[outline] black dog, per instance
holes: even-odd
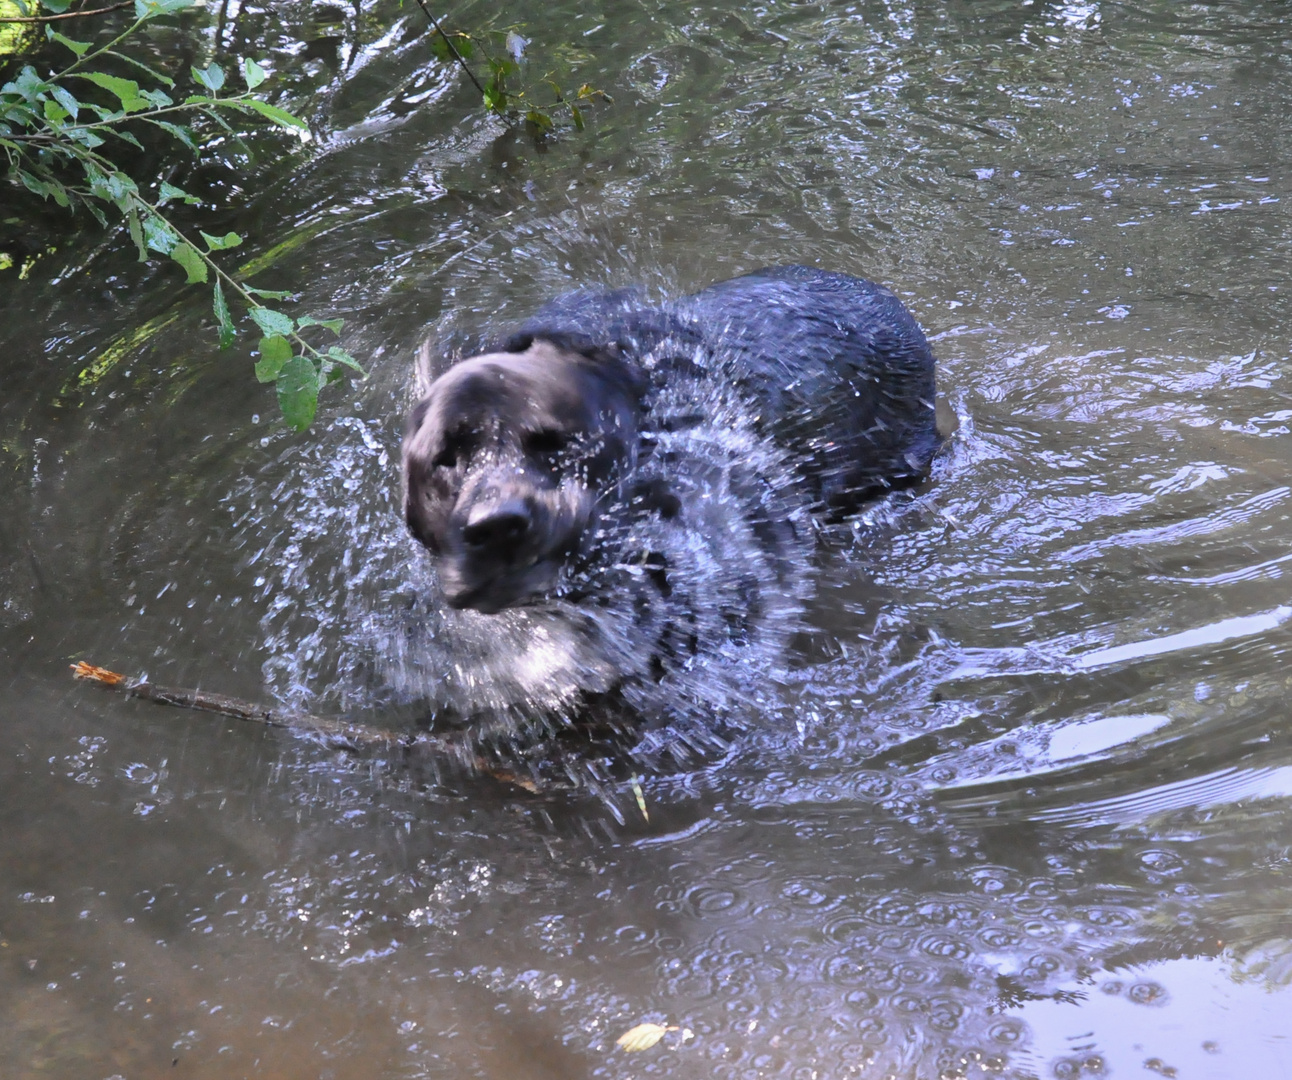
[[[559,693],[516,692],[501,699],[550,708],[573,688],[602,692],[617,683],[641,689],[689,672],[691,696],[705,696],[694,680],[697,662],[761,642],[783,642],[801,609],[812,542],[811,515],[839,516],[874,495],[923,480],[940,441],[935,421],[934,357],[917,323],[892,292],[864,280],[802,266],[761,270],[664,305],[649,304],[637,291],[571,294],[547,305],[507,340],[442,372],[410,414],[403,450],[405,515],[411,532],[431,553],[444,602],[465,617],[479,612],[517,643],[548,632],[542,620],[559,609],[585,642]],[[477,653],[490,627],[459,622]],[[622,590],[633,593],[611,630],[606,629]],[[453,616],[446,612],[438,643],[453,635]],[[495,707],[500,695],[486,692],[480,700]]]

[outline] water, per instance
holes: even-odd
[[[3,270],[4,394],[0,646],[8,676],[0,748],[0,1058],[5,1076],[608,1077],[1278,1076],[1289,1070],[1291,748],[1285,731],[1289,482],[1286,61],[1282,4],[891,3],[730,6],[610,3],[519,8],[536,59],[610,92],[587,129],[539,148],[483,119],[461,81],[401,34],[416,9],[299,7],[241,17],[236,51],[271,57],[321,136],[288,157],[266,154],[222,221],[251,237],[248,258],[293,239],[256,282],[302,290],[301,310],[346,315],[345,345],[372,366],[369,381],[331,395],[311,435],[286,435],[244,357],[215,351],[207,296],[39,220],[21,235],[31,251],[56,243],[21,283]],[[628,783],[601,800],[354,758],[255,727],[125,702],[67,681],[70,658],[236,695],[352,708],[393,729],[415,721],[373,640],[386,585],[419,567],[397,520],[397,446],[419,342],[515,325],[541,301],[575,286],[637,283],[673,294],[770,262],[811,262],[892,285],[927,329],[960,427],[926,488],[889,499],[820,539],[808,630],[774,679],[756,662],[743,682],[755,715],[724,756],[641,778],[646,820]],[[614,1039],[645,1021],[672,1026],[656,1047],[629,1055]]]

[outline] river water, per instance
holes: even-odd
[[[75,236],[6,195],[17,265],[1,272],[0,664],[0,1070],[8,1077],[679,1077],[893,1078],[1162,1076],[1243,1080],[1292,1074],[1292,739],[1287,731],[1292,422],[1288,287],[1292,69],[1287,8],[1280,1],[681,3],[676,0],[558,0],[499,12],[524,23],[532,69],[612,96],[542,145],[485,117],[461,75],[430,57],[415,5],[284,6],[240,12],[222,46],[264,58],[316,134],[303,146],[262,138],[238,179],[213,168],[187,181],[226,207],[194,222],[244,233],[260,286],[299,290],[301,312],[345,315],[344,345],[371,368],[367,381],[330,390],[311,433],[287,433],[244,353],[216,350],[208,294],[181,289],[176,269],[134,264],[123,237]],[[277,731],[123,700],[70,682],[66,664],[80,658],[168,683],[352,714],[398,730],[417,719],[395,692],[401,658],[378,657],[380,579],[418,557],[398,520],[398,443],[421,340],[507,328],[560,291],[610,282],[677,294],[762,264],[812,263],[890,284],[926,328],[960,426],[926,487],[879,503],[822,540],[810,626],[786,671],[748,670],[756,715],[722,758],[641,778],[602,795],[543,792],[347,755]],[[215,45],[215,11],[155,38],[164,58]],[[630,1053],[615,1039],[643,1022],[668,1028],[655,1046]],[[479,3],[451,13],[467,29],[495,15]]]

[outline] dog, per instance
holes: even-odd
[[[803,266],[761,269],[666,303],[650,303],[639,290],[571,293],[547,304],[510,336],[440,372],[409,414],[403,446],[403,511],[410,533],[429,552],[442,603],[439,648],[457,627],[477,644],[505,630],[517,644],[535,636],[558,609],[583,643],[565,661],[569,677],[531,679],[562,693],[529,696],[535,707],[568,706],[572,694],[626,689],[638,704],[663,704],[672,693],[705,699],[699,668],[729,667],[757,648],[778,650],[792,631],[809,591],[814,519],[843,517],[877,494],[924,481],[941,441],[935,410],[935,357],[914,318],[891,291],[862,279]],[[528,690],[507,698],[524,712]],[[501,698],[490,691],[479,700],[495,708]],[[488,680],[458,673],[459,685]]]

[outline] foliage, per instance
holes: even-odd
[[[0,149],[6,155],[9,181],[74,212],[82,208],[105,227],[112,215],[122,221],[143,262],[154,253],[169,257],[183,269],[188,284],[210,285],[220,347],[227,348],[237,339],[231,297],[261,333],[255,372],[260,382],[276,384],[278,400],[287,423],[298,431],[307,428],[315,415],[320,388],[344,377],[348,369],[363,375],[363,368],[339,345],[314,345],[305,335],[316,328],[339,335],[342,323],[339,319],[294,318],[261,302],[290,300],[290,293],[260,289],[239,281],[219,266],[215,256],[242,243],[242,237],[232,231],[218,237],[197,229],[200,241],[178,228],[166,206],[201,203],[199,199],[159,177],[142,186],[116,160],[126,145],[143,151],[139,136],[150,128],[199,156],[210,137],[238,137],[229,120],[260,119],[308,138],[308,125],[296,116],[251,94],[268,78],[261,65],[244,58],[240,72],[245,91],[227,92],[227,73],[215,64],[190,70],[194,82],[203,92],[174,99],[175,81],[120,50],[123,44],[149,22],[194,7],[196,0],[133,0],[134,19],[125,30],[100,47],[66,37],[46,22],[46,38],[71,52],[73,59],[60,70],[43,78],[30,64],[0,88]],[[45,9],[57,14],[66,10],[71,0],[39,0]],[[135,79],[111,73],[107,67],[129,72]]]
[[[342,348],[317,334],[340,335],[342,320],[292,316],[268,304],[294,299],[289,293],[258,288],[242,280],[255,272],[251,263],[235,275],[221,268],[219,254],[244,243],[240,234],[184,230],[176,222],[175,209],[202,201],[159,175],[138,178],[147,136],[178,147],[198,160],[219,140],[242,144],[236,125],[241,121],[265,122],[306,139],[310,131],[305,121],[253,94],[269,76],[252,58],[240,61],[241,89],[230,88],[227,71],[215,63],[191,69],[192,93],[179,93],[174,79],[146,65],[122,48],[150,22],[197,7],[198,0],[126,0],[88,12],[95,15],[133,6],[133,20],[104,45],[72,39],[55,29],[69,13],[72,0],[12,0],[25,18],[3,20],[23,24],[25,33],[42,24],[47,41],[72,55],[64,67],[45,76],[29,63],[0,88],[0,142],[10,183],[74,213],[83,210],[104,227],[115,221],[123,226],[143,263],[156,256],[168,257],[183,270],[185,284],[209,286],[220,348],[227,349],[238,339],[237,321],[249,320],[258,339],[254,372],[260,382],[274,384],[284,419],[298,431],[312,423],[322,387],[364,369]],[[523,78],[527,41],[516,28],[445,32],[424,0],[417,0],[433,28],[429,46],[438,60],[457,63],[480,93],[485,109],[510,124],[524,124],[538,140],[555,133],[562,122],[583,131],[585,107],[608,96],[585,83],[568,95],[550,73],[530,84]],[[489,73],[482,82],[468,61],[480,58]]]
[[[572,96],[567,95],[550,73],[537,80],[551,91],[551,101],[539,101],[532,86],[519,82],[526,50],[531,43],[514,28],[488,30],[474,36],[462,31],[445,31],[423,0],[418,0],[433,26],[431,49],[436,58],[446,63],[455,61],[481,93],[485,109],[511,123],[523,121],[536,136],[546,135],[555,132],[559,115],[566,112],[575,129],[581,131],[585,129],[584,106],[596,100],[610,101],[610,96],[584,82]],[[482,84],[468,63],[478,53],[482,56],[489,72],[489,79]],[[490,37],[500,38],[503,46],[501,54],[490,50],[486,43]]]

